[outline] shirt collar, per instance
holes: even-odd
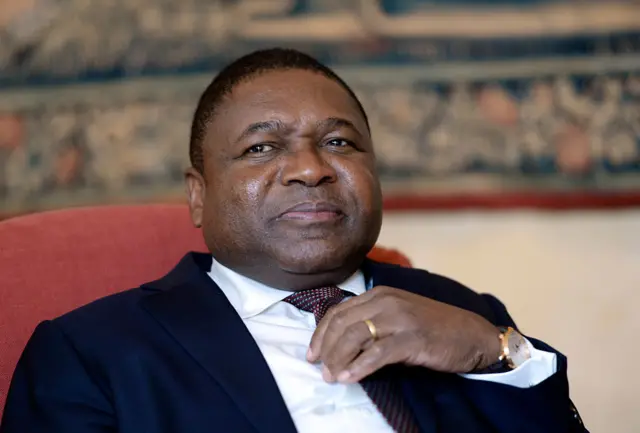
[[[217,284],[242,319],[246,319],[258,315],[270,307],[286,298],[291,292],[270,287],[240,274],[222,265],[213,258],[211,268],[208,274],[211,279]],[[366,291],[365,281],[363,273],[359,270],[342,283],[337,285],[340,289],[359,295]]]

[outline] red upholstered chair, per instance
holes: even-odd
[[[11,376],[21,352],[35,327],[40,321],[55,317],[98,298],[160,277],[170,270],[187,251],[206,251],[200,231],[192,227],[186,205],[141,205],[137,206],[110,206],[74,209],[39,213],[0,222],[0,418],[3,409]],[[370,256],[375,260],[410,266],[409,260],[397,251],[375,247]]]

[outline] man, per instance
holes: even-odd
[[[200,99],[192,124],[190,151],[192,166],[185,175],[192,221],[201,228],[211,255],[189,253],[166,277],[91,304],[37,327],[17,367],[7,403],[2,433],[75,433],[350,432],[586,432],[569,398],[565,357],[543,343],[522,338],[501,302],[490,296],[477,294],[455,282],[425,271],[375,263],[364,258],[378,238],[382,218],[380,185],[376,174],[373,145],[365,112],[349,87],[328,68],[298,51],[274,49],[251,53],[228,66],[213,80]]]

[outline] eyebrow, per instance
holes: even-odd
[[[343,118],[333,117],[328,118],[317,122],[317,126],[319,129],[330,130],[338,129],[344,127],[349,128],[353,130],[359,134],[361,134],[357,127],[349,120]]]
[[[271,120],[269,121],[256,122],[249,125],[240,135],[237,139],[236,142],[242,141],[248,137],[258,132],[269,133],[281,131],[286,131],[288,128],[282,121],[278,120]]]
[[[249,125],[239,136],[236,141],[237,143],[256,133],[266,133],[285,132],[291,129],[280,120],[270,120],[268,121],[255,122]],[[350,128],[359,134],[361,134],[354,124],[354,123],[347,119],[336,117],[330,117],[319,121],[316,123],[317,129],[328,130],[338,129],[344,127]]]

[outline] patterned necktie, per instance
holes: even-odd
[[[384,416],[391,427],[398,433],[418,433],[419,429],[412,412],[404,400],[400,385],[395,381],[387,380],[375,374],[362,380],[361,385],[378,409]],[[313,313],[317,325],[331,307],[340,303],[347,297],[353,295],[334,286],[330,286],[296,292],[283,300],[301,310]]]

